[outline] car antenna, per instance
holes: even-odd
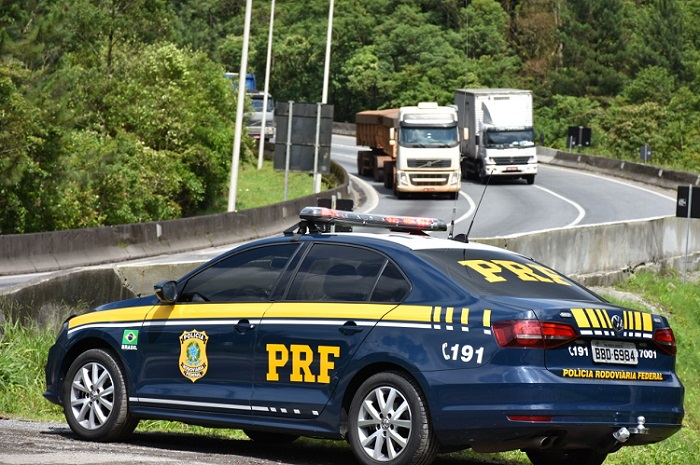
[[[460,234],[456,236],[455,240],[467,243],[469,240],[469,235],[471,231],[474,221],[484,197],[487,188],[491,179],[492,173],[489,173],[483,190],[481,196],[471,220],[470,225],[466,234]]]
[[[456,211],[458,198],[459,196],[459,192],[455,193],[455,194],[452,212],[452,216],[450,224],[450,229],[448,235],[448,239],[453,239],[453,235],[455,222]]]

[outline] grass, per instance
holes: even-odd
[[[236,210],[244,210],[254,208],[305,196],[313,193],[313,174],[298,172],[290,172],[286,181],[287,187],[287,193],[285,199],[285,171],[275,171],[272,160],[265,159],[262,168],[258,170],[257,165],[241,164],[239,171],[236,199]],[[326,185],[322,190],[332,187]]]
[[[615,303],[642,310],[650,308],[668,318],[675,333],[678,346],[677,371],[686,388],[684,428],[678,433],[665,441],[649,446],[625,447],[607,458],[605,465],[685,465],[696,462],[700,452],[700,352],[697,340],[700,333],[700,286],[693,282],[685,283],[675,274],[663,276],[649,273],[638,273],[609,293],[601,292]],[[0,308],[6,317],[0,326],[0,382],[0,418],[4,416],[18,419],[65,422],[61,408],[46,401],[42,396],[45,388],[43,371],[48,351],[55,338],[56,328],[40,328],[34,325],[22,325],[11,317],[12,310]],[[194,427],[175,422],[142,421],[139,430],[200,434],[211,436],[240,439],[245,437],[242,431]],[[464,451],[452,455],[484,463],[493,463],[513,465],[530,464],[524,453],[479,454],[469,451]]]

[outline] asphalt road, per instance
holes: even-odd
[[[154,464],[213,465],[318,465],[353,464],[357,463],[348,446],[342,441],[312,441],[300,440],[288,445],[278,446],[263,445],[247,440],[224,439],[188,434],[170,434],[135,432],[126,443],[105,443],[79,441],[65,424],[30,422],[0,419],[0,465],[95,465],[99,464],[120,465]],[[472,460],[452,455],[440,455],[433,465],[478,465],[509,464],[509,462],[495,460],[493,456],[484,455],[482,459]]]
[[[457,201],[438,196],[423,196],[400,200],[381,184],[368,177],[358,178],[356,156],[358,148],[353,137],[335,135],[332,146],[333,160],[342,165],[351,176],[352,182],[364,182],[376,191],[376,195],[362,210],[388,214],[438,217],[449,224],[454,218],[454,234],[465,233],[471,228],[469,238],[491,238],[585,225],[603,224],[611,222],[640,220],[675,215],[676,192],[655,188],[642,184],[577,170],[568,169],[540,163],[538,174],[534,185],[528,185],[522,180],[493,180],[487,188],[475,181],[463,181],[460,194]]]

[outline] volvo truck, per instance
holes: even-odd
[[[464,177],[474,177],[485,184],[491,177],[524,179],[528,184],[534,184],[538,166],[533,125],[533,102],[531,90],[509,89],[483,89],[455,89],[454,102],[457,107],[460,132],[464,135],[461,144],[461,170]]]
[[[417,105],[391,109],[362,111],[356,114],[356,144],[370,149],[358,151],[357,163],[359,176],[372,176],[375,181],[383,181],[384,186],[392,190],[399,199],[409,194],[436,194],[443,193],[455,199],[461,188],[460,153],[460,142],[457,113],[454,106],[440,106],[434,102],[422,102]]]

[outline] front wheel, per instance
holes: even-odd
[[[81,354],[70,366],[65,379],[62,396],[65,416],[72,431],[82,439],[101,441],[117,441],[130,434],[137,426],[139,420],[129,416],[127,401],[127,393],[124,373],[116,359],[111,353],[101,349],[90,349]]]
[[[576,449],[572,450],[530,450],[525,452],[533,465],[601,465],[605,460],[608,454],[598,452],[591,449]]]
[[[399,372],[387,372],[374,375],[366,380],[357,391],[350,405],[348,439],[354,454],[362,465],[426,465],[432,462],[438,449],[438,443],[431,426],[425,400],[419,388],[415,382]]]

